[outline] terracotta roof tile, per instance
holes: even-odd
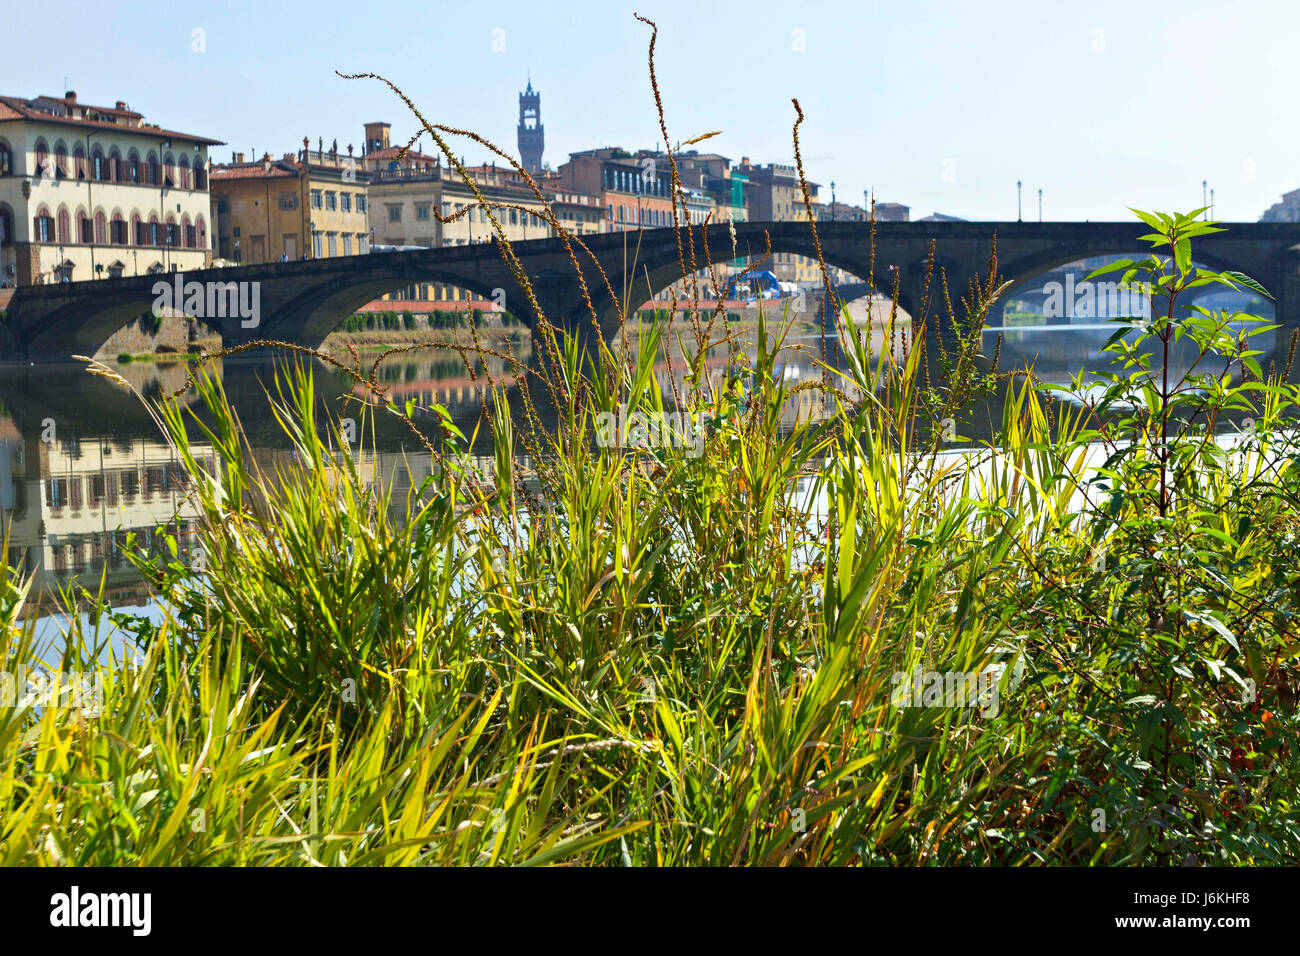
[[[56,116],[30,107],[22,97],[0,96],[0,121],[22,119],[76,127],[112,130],[126,134],[133,134],[160,138],[180,139],[207,145],[225,145],[221,141],[184,132],[164,129],[153,125],[131,126],[108,121],[89,120],[65,116]]]

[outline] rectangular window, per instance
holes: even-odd
[[[367,209],[367,200],[365,195],[361,194],[357,194],[356,199],[356,210],[359,212],[365,212]]]
[[[352,255],[352,237],[349,235],[343,235],[343,253],[346,257]]]
[[[338,207],[337,198],[337,193],[331,191],[325,192],[325,208],[329,211],[336,211]]]
[[[337,234],[332,232],[328,234],[328,253],[330,257],[335,257],[337,254]]]
[[[322,236],[320,232],[314,232],[312,236],[313,244],[313,256],[317,258],[322,258]]]
[[[400,206],[388,206],[388,222],[392,223],[401,222],[401,213],[402,211]]]
[[[67,479],[51,479],[46,482],[46,495],[48,507],[55,509],[62,508],[67,504],[68,492],[68,484]]]
[[[416,205],[416,217],[417,221],[427,221],[430,217],[430,207],[427,205]]]
[[[282,210],[293,210],[298,208],[298,197],[296,193],[286,192],[279,195],[279,208]]]
[[[349,212],[352,210],[352,194],[344,192],[340,194],[340,207],[342,211]]]
[[[323,209],[323,196],[321,190],[311,190],[311,207],[314,209]]]

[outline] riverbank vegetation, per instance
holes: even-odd
[[[106,651],[106,630],[70,621],[68,644],[52,658],[17,616],[25,583],[9,572],[0,591],[0,668],[12,673],[39,663],[99,682],[103,702],[0,708],[0,864],[598,864],[602,865],[1269,864],[1300,859],[1300,767],[1295,746],[1300,569],[1300,491],[1289,358],[1270,368],[1251,344],[1264,322],[1178,303],[1201,284],[1262,292],[1248,277],[1192,267],[1195,238],[1219,227],[1190,215],[1147,215],[1151,255],[1115,266],[1124,282],[1150,282],[1154,317],[1119,328],[1108,348],[1117,362],[1101,380],[1053,389],[980,353],[982,322],[1002,291],[995,258],[954,305],[941,272],[929,286],[942,320],[883,353],[843,315],[821,379],[793,384],[780,373],[786,322],[769,315],[720,383],[701,374],[707,348],[728,348],[725,316],[687,314],[687,355],[664,390],[652,374],[667,325],[645,325],[635,356],[612,342],[589,351],[544,320],[533,333],[540,360],[521,377],[521,408],[490,387],[480,426],[491,435],[491,455],[477,458],[444,409],[396,404],[358,361],[354,375],[373,400],[360,407],[357,443],[319,405],[311,375],[290,365],[272,391],[288,454],[274,463],[254,455],[217,377],[196,369],[202,418],[171,400],[151,406],[189,476],[200,520],[196,557],[177,549],[136,558],[162,603],[153,617],[103,609],[139,654]],[[396,416],[436,464],[408,483],[367,471],[375,416]],[[983,449],[959,443],[965,414],[996,387],[1008,392],[996,437]],[[1168,372],[1171,349],[1191,347],[1198,357],[1184,373]],[[788,422],[788,408],[809,391],[819,411]],[[454,166],[443,127],[423,125]],[[538,402],[555,408],[558,426],[541,428]]]

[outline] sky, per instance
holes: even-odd
[[[720,129],[699,148],[757,162],[792,162],[793,97],[806,114],[799,136],[807,176],[843,201],[862,203],[864,191],[911,206],[914,219],[935,211],[975,219],[1015,220],[1018,181],[1023,182],[1023,218],[1036,219],[1041,188],[1044,220],[1129,219],[1128,207],[1187,211],[1202,205],[1202,180],[1215,190],[1215,217],[1250,222],[1300,182],[1299,56],[1300,4],[1285,2],[995,2],[680,0],[454,3],[443,0],[205,2],[0,0],[0,94],[30,96],[75,90],[82,102],[107,105],[123,99],[152,123],[225,141],[213,156],[227,162],[233,150],[277,156],[300,148],[303,136],[361,146],[365,121],[390,121],[395,142],[404,142],[419,129],[413,114],[387,87],[373,80],[343,80],[335,73],[380,72],[406,91],[431,122],[473,130],[515,155],[518,93],[530,79],[540,93],[548,162],[557,166],[574,150],[606,145],[651,149],[662,141],[647,69],[650,30],[634,12],[657,21],[656,66],[670,137],[676,143]],[[489,158],[483,148],[463,139],[457,149],[472,163]]]

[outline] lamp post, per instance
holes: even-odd
[[[836,192],[835,194],[836,185],[834,181],[831,181],[832,194],[831,213],[831,219],[834,223],[836,219]]]
[[[1203,204],[1203,220],[1208,219],[1208,204],[1206,196],[1207,186],[1207,180],[1203,179],[1202,183],[1203,199],[1202,206]]]
[[[1022,183],[1019,179],[1017,182],[1017,222],[1023,221],[1022,216],[1022,205],[1021,201],[1022,195]]]
[[[1042,188],[1038,188],[1038,210],[1039,214],[1038,218],[1040,223],[1043,221],[1042,202],[1043,192]]]
[[[1209,194],[1209,213],[1212,217],[1215,201],[1215,193],[1213,188],[1211,188]]]

